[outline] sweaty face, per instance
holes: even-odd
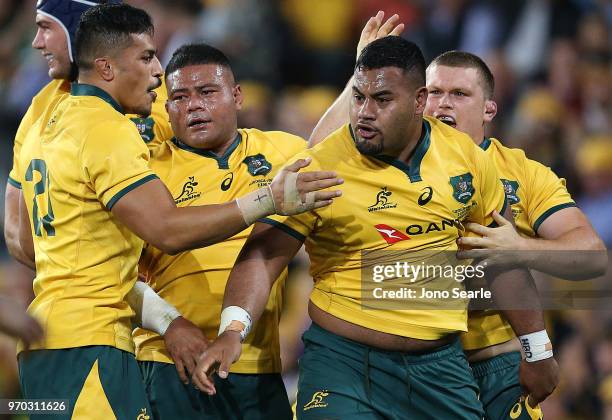
[[[368,155],[384,154],[394,156],[398,156],[414,130],[416,124],[420,124],[420,118],[416,118],[423,106],[418,104],[417,95],[417,89],[409,76],[400,69],[395,67],[383,67],[385,68],[367,70],[359,68],[355,72],[354,76],[353,92],[350,108],[350,120],[355,136],[356,146],[361,153]]]
[[[115,77],[113,81],[117,87],[117,100],[126,113],[138,114],[147,117],[151,112],[152,103],[156,100],[156,93],[152,91],[161,85],[161,77],[162,71],[160,63],[155,54],[156,51],[150,35],[146,34],[131,34],[132,41],[129,45],[110,60],[113,66]]]
[[[226,67],[216,64],[203,64],[188,66],[177,70],[167,75],[168,100],[166,106],[173,130],[177,138],[192,147],[214,151],[233,139],[237,126],[237,111],[241,108],[242,98],[240,87],[236,85],[231,70]]]
[[[32,43],[32,47],[41,51],[42,55],[46,59],[49,69],[48,75],[54,79],[68,79],[70,76],[71,66],[68,49],[68,39],[66,34],[58,22],[48,17],[38,13],[36,17],[37,32]]]
[[[474,68],[450,67],[438,65],[434,65],[427,69],[427,84],[428,96],[424,115],[432,116],[469,135],[475,142],[480,143],[484,137],[484,123],[489,121],[494,117],[486,114],[487,101],[485,100],[483,88],[480,82],[480,76],[478,70]]]

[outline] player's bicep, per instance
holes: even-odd
[[[595,236],[597,236],[589,221],[582,211],[576,207],[568,207],[555,212],[542,221],[537,230],[537,235],[542,238],[545,239],[553,240],[573,230],[580,228],[592,233]]]
[[[128,191],[114,202],[110,209],[116,218],[138,236],[148,243],[158,244],[160,240],[160,236],[173,234],[170,232],[163,232],[164,222],[168,219],[169,215],[176,207],[171,195],[164,184],[158,178],[154,178]]]

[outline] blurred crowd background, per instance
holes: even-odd
[[[403,36],[421,46],[428,62],[441,52],[457,49],[473,52],[485,59],[496,77],[495,97],[500,111],[487,133],[511,146],[523,148],[529,157],[542,162],[567,180],[568,188],[609,247],[612,243],[612,78],[611,56],[612,0],[166,0],[134,0],[127,3],[146,9],[155,20],[158,55],[164,67],[175,48],[188,41],[205,41],[223,50],[230,58],[246,99],[239,126],[287,131],[307,138],[320,116],[340,92],[352,72],[356,45],[363,24],[380,9],[388,16],[397,12],[406,26]],[[563,376],[560,386],[544,405],[547,419],[612,419],[612,299],[600,300],[597,309],[550,312],[550,329]],[[35,0],[0,0],[0,188],[2,193],[11,164],[14,133],[34,94],[48,82],[46,61],[30,45],[34,35]],[[282,353],[290,399],[295,391],[297,359],[301,350],[300,334],[307,326],[306,303],[311,284],[304,254],[293,263],[282,324]],[[0,293],[12,296],[27,305],[32,297],[31,285],[32,273],[11,261],[2,242],[0,246]],[[0,336],[0,399],[19,395],[13,341]]]

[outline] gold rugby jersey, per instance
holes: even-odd
[[[148,167],[149,153],[133,123],[121,113],[121,108],[105,91],[91,85],[72,84],[71,95],[64,96],[51,105],[26,134],[17,163],[16,172],[31,219],[36,261],[35,298],[27,310],[42,324],[46,332],[44,343],[32,348],[56,349],[106,344],[127,351],[133,351],[131,332],[131,319],[134,313],[125,300],[137,277],[137,265],[142,249],[142,241],[114,217],[110,210],[118,200],[135,187],[157,178]]]
[[[47,109],[49,105],[63,95],[68,95],[70,92],[70,82],[63,79],[54,79],[49,83],[34,97],[30,106],[21,121],[14,140],[13,153],[13,167],[9,173],[8,182],[13,186],[17,188],[21,188],[15,170],[15,165],[21,149],[24,137],[28,131],[38,119]],[[155,90],[158,96],[152,107],[152,111],[150,117],[144,118],[134,115],[128,115],[136,125],[143,140],[151,151],[173,136],[165,106],[167,98],[165,83],[162,77],[162,85]]]
[[[562,209],[576,206],[565,186],[565,180],[560,178],[549,168],[536,161],[528,159],[522,149],[513,149],[503,146],[499,140],[486,138],[480,146],[493,161],[503,184],[507,200],[511,208],[517,230],[522,234],[532,237],[536,237],[538,228],[549,216]],[[508,341],[515,336],[510,325],[499,311],[475,311],[469,313],[468,333],[462,335],[462,342],[465,349],[470,350],[479,349]]]
[[[174,139],[161,145],[152,156],[151,166],[168,187],[178,207],[215,204],[231,201],[270,183],[278,170],[286,164],[288,159],[306,148],[306,142],[301,138],[282,132],[264,132],[254,129],[240,129],[235,139],[223,156],[216,156],[209,151],[195,149]],[[140,267],[150,285],[160,296],[173,305],[188,319],[202,329],[208,339],[214,339],[217,335],[225,287],[235,261],[251,230],[247,228],[231,238],[217,244],[172,256],[165,254],[151,245],[146,246]],[[278,330],[284,282],[287,275],[286,269],[273,288],[264,313],[244,343],[241,358],[230,370],[236,373],[269,373],[281,371]],[[163,338],[149,330],[135,329],[134,334],[137,360],[173,363],[165,347]]]
[[[21,188],[16,171],[16,163],[23,143],[24,137],[40,116],[44,114],[48,107],[61,96],[70,94],[70,82],[63,79],[54,79],[43,88],[32,100],[31,104],[22,119],[19,126],[14,140],[13,155],[13,166],[9,174],[8,181],[11,185],[17,188]]]
[[[333,170],[346,181],[340,188],[344,193],[329,206],[289,218],[281,223],[263,220],[305,242],[311,263],[311,274],[315,282],[311,300],[319,308],[343,320],[377,331],[425,340],[437,339],[451,332],[467,330],[467,301],[450,310],[443,302],[429,301],[430,309],[410,309],[410,301],[401,309],[369,309],[361,299],[363,285],[361,270],[365,264],[362,260],[362,251],[428,250],[451,251],[431,258],[434,265],[449,258],[457,248],[458,221],[470,220],[487,225],[492,224],[492,210],[503,211],[505,200],[502,186],[494,167],[483,151],[476,146],[468,136],[434,119],[424,118],[423,134],[407,164],[386,156],[371,157],[361,154],[356,148],[349,125],[345,125],[319,144],[296,157],[312,157],[311,170]],[[462,283],[437,277],[428,279],[426,286],[463,287]]]

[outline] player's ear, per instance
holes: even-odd
[[[415,115],[421,115],[425,112],[424,111],[426,105],[428,92],[426,86],[425,88],[424,86],[419,88],[416,92],[415,99]]]
[[[485,102],[484,115],[484,122],[487,123],[492,121],[496,115],[497,113],[497,105],[495,101],[491,100],[486,100]]]
[[[242,108],[243,101],[243,97],[240,85],[238,84],[237,83],[233,89],[233,96],[236,107],[236,110],[241,110]]]
[[[94,69],[101,78],[106,81],[112,81],[114,78],[114,71],[109,59],[106,57],[102,57],[94,59]]]

